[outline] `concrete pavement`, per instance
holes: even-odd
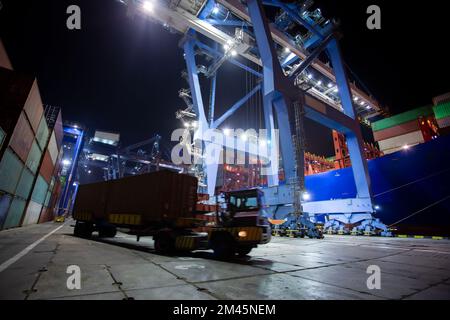
[[[323,240],[274,238],[271,243],[254,250],[249,256],[229,262],[214,260],[210,252],[197,252],[184,256],[160,256],[153,253],[153,241],[149,238],[142,238],[138,243],[134,237],[119,233],[116,238],[105,240],[94,237],[90,240],[73,237],[73,222],[67,222],[64,226],[48,237],[0,272],[0,299],[188,299],[340,299],[450,299],[450,241],[440,240],[328,236]],[[0,232],[0,267],[28,247],[61,225],[53,222]],[[71,265],[79,266],[81,271],[81,290],[69,290],[67,286],[67,268]],[[381,289],[370,290],[367,286],[367,267],[377,265],[381,271]]]

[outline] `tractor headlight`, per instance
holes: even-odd
[[[242,238],[246,238],[247,236],[247,232],[245,231],[240,231],[238,234],[239,237]]]

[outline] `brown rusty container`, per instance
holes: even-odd
[[[415,120],[404,123],[396,126],[381,130],[382,131],[375,131],[374,133],[374,137],[375,141],[380,141],[403,135],[409,133],[419,130],[420,130],[419,123],[419,122],[416,118]]]
[[[35,80],[29,94],[24,106],[24,110],[35,134],[38,132],[39,125],[44,113],[44,110],[36,79]]]
[[[54,165],[51,158],[48,149],[45,153],[40,170],[40,172],[41,176],[45,179],[47,183],[50,183],[54,169]]]
[[[25,164],[26,161],[32,145],[33,144],[34,134],[23,112],[22,112],[19,117],[13,133],[10,142],[10,146],[11,148]]]
[[[73,213],[87,214],[92,214],[95,219],[107,219],[108,214],[128,214],[141,215],[143,224],[156,223],[162,221],[174,221],[178,218],[184,217],[189,218],[193,217],[197,198],[197,179],[193,176],[166,171],[157,172],[110,181],[80,186],[78,192],[74,207]]]

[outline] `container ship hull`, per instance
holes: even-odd
[[[450,236],[450,136],[444,136],[429,142],[412,147],[369,161],[368,165],[375,205],[379,208],[374,216],[384,223],[397,229],[397,234],[429,235]],[[314,201],[351,198],[356,197],[356,190],[353,180],[353,173],[351,168],[346,168],[306,177],[306,188],[311,194]]]

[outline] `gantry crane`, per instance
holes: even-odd
[[[362,137],[358,117],[366,120],[385,111],[377,101],[349,82],[339,48],[339,32],[336,23],[322,16],[320,9],[311,10],[313,2],[309,0],[286,3],[276,0],[146,0],[119,0],[128,8],[129,16],[142,15],[161,24],[166,28],[180,33],[184,36],[181,42],[187,67],[186,77],[189,83],[189,89],[182,92],[188,108],[178,114],[180,119],[184,116],[196,116],[196,133],[203,133],[210,129],[217,129],[250,99],[257,94],[262,94],[265,126],[269,134],[268,141],[277,141],[275,128],[279,129],[279,145],[271,144],[269,150],[281,149],[282,164],[286,178],[290,185],[280,185],[278,177],[278,154],[270,152],[269,175],[269,187],[265,189],[266,201],[273,206],[294,204],[295,210],[312,214],[342,214],[349,223],[370,219],[374,210],[367,164],[364,158]],[[303,165],[304,154],[302,120],[305,117],[344,134],[347,141],[357,193],[355,198],[323,201],[310,201],[305,195]],[[215,117],[215,102],[216,90],[225,89],[216,84],[216,75],[224,63],[230,63],[260,79],[252,89],[219,117]],[[209,195],[214,195],[220,152],[212,163],[204,164]],[[244,152],[259,149],[251,147],[259,141],[249,141],[243,146],[238,141],[239,137],[232,137],[218,145]],[[210,103],[204,103],[200,76],[210,80]],[[271,6],[279,12],[271,22],[265,14],[265,6]],[[323,51],[329,55],[331,65],[321,62],[318,58]],[[202,139],[201,143],[206,147],[219,143],[210,139]],[[200,65],[199,59],[206,61],[210,65]]]

